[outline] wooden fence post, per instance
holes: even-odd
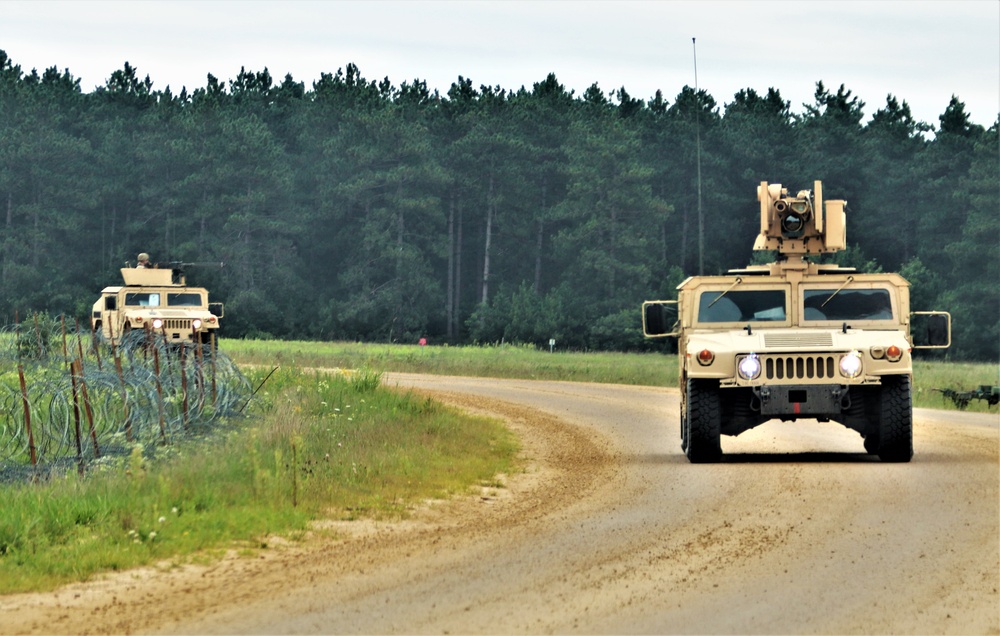
[[[32,466],[37,466],[37,452],[35,444],[31,425],[30,408],[23,368],[23,365],[19,364],[18,369],[25,419],[26,433],[27,431],[30,458]]]

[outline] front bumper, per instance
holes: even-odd
[[[843,385],[819,384],[807,385],[768,385],[752,387],[753,393],[759,404],[759,414],[766,416],[787,416],[834,417],[850,406],[848,387]]]

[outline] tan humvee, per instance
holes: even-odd
[[[207,290],[200,287],[190,287],[186,285],[183,263],[172,263],[152,268],[121,268],[124,286],[110,286],[103,289],[100,297],[93,305],[91,321],[94,331],[105,341],[116,343],[136,329],[164,337],[168,343],[209,344],[212,335],[219,329],[224,310],[222,303],[209,303]]]
[[[778,251],[777,262],[730,271],[726,276],[692,276],[679,285],[677,301],[649,301],[643,304],[644,333],[648,337],[677,336],[680,370],[682,447],[691,462],[709,462],[721,460],[720,435],[737,435],[772,419],[835,421],[862,434],[865,449],[885,461],[909,461],[912,456],[911,350],[915,348],[947,348],[950,344],[950,315],[945,312],[910,312],[908,282],[897,273],[861,274],[850,268],[809,262],[810,255],[834,252],[846,247],[846,201],[823,201],[821,182],[815,181],[813,191],[800,191],[793,197],[779,185],[762,182],[758,189],[762,227],[753,249]],[[913,343],[914,321],[923,321],[919,343]]]

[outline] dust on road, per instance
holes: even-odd
[[[340,536],[269,548],[253,558],[231,556],[209,567],[159,568],[121,574],[50,593],[0,598],[2,633],[562,633],[566,632],[861,633],[1000,633],[1000,438],[996,417],[917,411],[915,431],[916,456],[911,464],[882,464],[863,453],[859,436],[836,425],[768,424],[724,443],[728,461],[715,465],[689,465],[678,449],[675,391],[654,388],[389,374],[388,383],[424,392],[466,409],[504,418],[521,438],[529,468],[522,474],[505,476],[505,488],[486,489],[472,497],[427,505],[406,522],[336,524]]]

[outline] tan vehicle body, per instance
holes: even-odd
[[[125,335],[134,330],[147,331],[164,337],[168,343],[209,343],[220,326],[220,319],[224,314],[222,303],[209,303],[207,289],[187,286],[183,271],[176,268],[121,268],[124,286],[110,286],[103,289],[100,297],[93,305],[91,318],[94,331],[106,341],[116,343]]]
[[[691,462],[716,461],[721,458],[719,435],[737,435],[771,419],[794,420],[800,418],[836,421],[862,434],[867,451],[889,461],[908,461],[912,455],[912,411],[910,389],[913,343],[908,281],[895,273],[859,274],[852,269],[809,262],[808,255],[835,251],[845,246],[845,201],[822,201],[821,184],[790,198],[780,185],[760,184],[761,232],[754,249],[779,251],[776,263],[730,271],[728,275],[690,277],[678,286],[677,301],[647,301],[643,309],[644,332],[648,337],[677,336],[681,400],[682,445]],[[676,322],[668,328],[663,313],[669,305],[676,305]],[[950,334],[950,318],[945,312],[918,312],[946,321],[946,334]],[[948,337],[938,335],[928,347],[948,347]]]
[[[863,371],[857,378],[844,378],[845,384],[877,383],[879,376],[886,374],[907,374],[912,373],[909,336],[909,284],[898,274],[796,274],[775,281],[771,276],[756,278],[748,275],[691,277],[679,286],[680,325],[679,350],[684,352],[681,368],[682,377],[718,378],[723,386],[757,386],[769,381],[784,380],[762,373],[757,379],[747,380],[736,376],[737,354],[754,352],[761,356],[777,355],[794,367],[801,366],[800,358],[788,358],[789,351],[804,354],[801,360],[816,359],[815,354],[840,353],[856,350],[862,353]],[[702,322],[698,321],[699,297],[706,292],[722,293],[728,289],[746,292],[757,290],[781,290],[789,301],[782,319],[754,320],[752,316],[744,320]],[[888,300],[890,307],[882,318],[828,319],[815,314],[807,318],[803,298],[806,293],[826,292],[827,297],[839,289],[841,293],[859,290],[878,292]],[[796,382],[806,384],[828,384],[830,379],[817,370],[792,374]],[[707,346],[713,348],[718,359],[711,364],[686,364]],[[885,358],[885,350],[892,345],[899,347],[903,355],[892,362]],[[728,351],[735,355],[719,355]]]

